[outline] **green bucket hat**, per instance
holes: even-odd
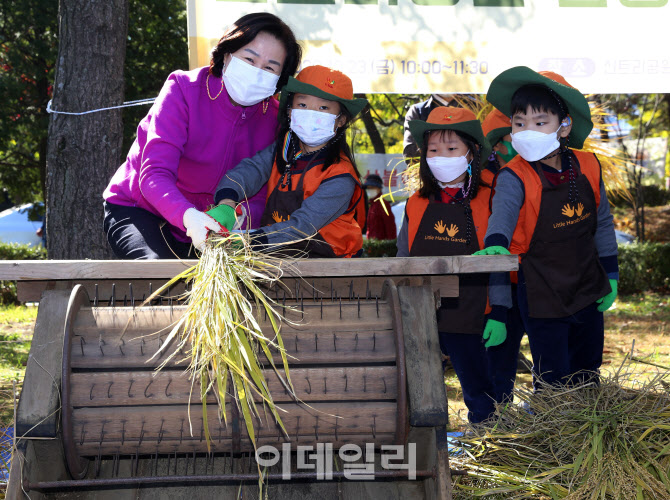
[[[367,99],[353,98],[353,88],[351,79],[343,73],[323,66],[316,65],[307,67],[301,70],[296,78],[290,77],[288,82],[281,90],[280,107],[284,109],[289,93],[301,93],[337,102],[344,106],[353,117],[363,110],[368,103]]]
[[[488,158],[491,151],[491,146],[484,136],[481,124],[473,112],[465,108],[449,107],[440,106],[432,110],[426,120],[410,120],[409,125],[410,131],[420,149],[424,148],[424,136],[427,131],[438,130],[450,130],[459,131],[466,134],[474,139],[481,147],[481,155],[482,161]]]
[[[519,66],[504,71],[493,80],[490,86],[486,97],[488,101],[507,116],[511,116],[511,101],[514,94],[520,87],[533,84],[546,86],[560,97],[568,108],[568,113],[572,120],[572,128],[569,136],[570,146],[580,150],[583,146],[584,142],[589,135],[593,127],[590,108],[585,96],[566,81],[564,77],[554,72],[544,71],[538,73],[525,66]]]

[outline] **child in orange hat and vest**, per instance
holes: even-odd
[[[489,363],[490,375],[493,383],[496,401],[501,402],[511,402],[513,397],[513,390],[517,371],[520,345],[525,331],[521,317],[516,296],[517,290],[517,272],[510,273],[511,284],[512,307],[508,309],[506,323],[507,337],[504,343],[494,347],[489,348],[486,352]],[[482,170],[481,183],[493,188],[495,176],[517,153],[511,142],[511,123],[510,118],[494,108],[482,122],[482,128],[487,140],[492,147],[492,152],[488,159],[487,166]]]
[[[492,148],[492,152],[485,167],[482,171],[481,181],[492,187],[494,175],[503,167],[517,154],[511,143],[511,122],[509,117],[507,117],[498,110],[494,108],[486,117],[482,123],[483,132]]]
[[[431,112],[426,121],[414,120],[409,123],[410,130],[421,151],[419,171],[421,187],[407,202],[401,230],[397,240],[398,256],[445,256],[470,254],[482,247],[489,214],[489,189],[480,184],[482,160],[487,158],[490,148],[483,135],[481,124],[470,110],[451,107],[438,107]],[[486,420],[494,411],[494,390],[487,367],[485,348],[500,344],[505,340],[506,332],[505,326],[506,310],[511,306],[511,298],[503,296],[509,287],[503,287],[502,297],[496,294],[497,287],[489,286],[489,274],[464,274],[459,277],[459,298],[442,298],[437,320],[441,351],[449,356],[460,381],[470,421],[476,423]],[[491,298],[491,308],[486,299]],[[483,343],[482,334],[487,343]]]
[[[362,231],[357,219],[358,208],[364,205],[360,176],[346,141],[345,132],[351,121],[367,104],[366,99],[354,99],[351,79],[343,73],[321,66],[311,66],[305,68],[282,89],[279,114],[280,130],[276,144],[243,161],[221,179],[215,197],[218,207],[207,212],[228,229],[230,214],[236,204],[253,195],[267,184],[268,192],[265,210],[261,219],[261,229],[250,233],[253,249],[294,249],[311,257],[356,257],[362,252]]]
[[[603,312],[613,304],[617,294],[618,266],[615,234],[598,158],[594,154],[571,149],[582,147],[593,126],[587,99],[560,75],[550,72],[538,73],[526,67],[515,67],[504,72],[493,80],[486,98],[504,114],[511,117],[512,145],[519,153],[498,174],[492,199],[492,212],[486,236],[486,249],[479,254],[519,254],[518,301],[533,357],[535,376],[550,384],[598,382],[597,373],[601,364],[604,339]]]

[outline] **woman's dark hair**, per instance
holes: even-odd
[[[332,165],[344,159],[348,160],[352,165],[359,180],[361,177],[349,146],[346,140],[346,131],[353,120],[351,113],[347,110],[345,106],[340,103],[340,114],[345,117],[345,124],[338,129],[334,138],[329,141],[325,147],[325,157],[322,171],[324,171]],[[284,141],[287,133],[290,129],[290,118],[289,111],[292,105],[294,93],[290,93],[287,97],[285,106],[279,110],[278,118],[279,124],[279,128],[276,143],[276,150],[275,157],[277,168],[280,173],[284,173],[287,167],[287,163],[283,156]],[[288,152],[288,158],[293,158],[300,148],[298,139],[295,134],[291,134],[291,141]]]
[[[425,132],[424,141],[424,145],[427,145],[429,134],[436,132],[441,134],[442,137],[449,133],[455,133],[465,144],[473,155],[473,158],[471,163],[470,186],[466,199],[471,200],[476,196],[480,182],[482,161],[480,147],[477,142],[468,135],[459,131],[453,130],[434,130]],[[427,198],[431,195],[438,195],[441,190],[437,180],[431,172],[426,159],[426,154],[427,148],[425,147],[421,150],[419,173],[421,184],[419,190],[419,196]],[[468,180],[466,175],[465,185],[468,186]]]
[[[520,87],[512,96],[511,105],[511,113],[512,117],[518,113],[526,113],[529,105],[533,111],[541,112],[549,112],[558,116],[561,122],[568,114],[568,110],[566,105],[560,96],[549,88],[543,85],[532,84]]]
[[[269,13],[253,13],[244,16],[237,20],[233,26],[223,35],[212,51],[210,62],[210,71],[213,76],[221,77],[225,55],[235,52],[255,39],[260,32],[265,32],[273,36],[282,43],[286,51],[286,58],[275,90],[279,91],[288,81],[289,76],[294,75],[300,63],[302,55],[302,50],[289,26],[276,16]]]

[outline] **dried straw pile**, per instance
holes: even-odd
[[[491,428],[470,428],[461,442],[463,453],[452,459],[452,467],[467,470],[470,476],[456,479],[455,498],[566,499],[661,500],[670,498],[670,396],[667,391],[666,374],[660,375],[645,383],[637,383],[633,373],[622,373],[621,369],[617,373],[602,380],[599,386],[564,387],[560,388],[545,387],[537,394],[522,388],[514,394],[522,403],[501,408]]]

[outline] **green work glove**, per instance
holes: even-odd
[[[486,323],[483,335],[484,340],[488,340],[487,341],[484,346],[487,348],[499,345],[505,341],[507,333],[505,324],[496,320],[490,319]]]
[[[614,279],[609,279],[612,291],[600,299],[597,300],[596,303],[601,304],[597,308],[599,312],[604,312],[610,308],[613,304],[617,296],[618,281]]]
[[[477,251],[472,255],[510,255],[510,252],[505,248],[501,246],[491,246],[484,249]]]
[[[205,212],[207,214],[217,221],[220,225],[224,227],[228,230],[232,229],[236,221],[236,210],[232,207],[226,204],[221,204]]]

